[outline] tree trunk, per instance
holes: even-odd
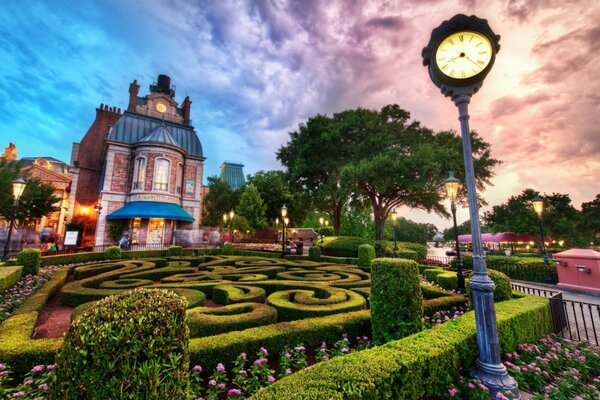
[[[330,216],[332,221],[332,225],[334,230],[334,234],[335,236],[339,236],[340,235],[341,227],[341,216],[343,208],[345,202],[341,201],[339,202],[333,201],[332,208],[332,212]]]
[[[372,205],[374,214],[375,232],[375,240],[384,240],[384,234],[385,222],[387,215],[387,209],[377,204],[373,200]]]

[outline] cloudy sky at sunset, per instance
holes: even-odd
[[[42,1],[2,0],[0,13],[0,148],[15,141],[21,157],[50,156],[69,162],[72,142],[80,141],[92,122],[100,102],[123,109],[127,106],[129,82],[137,78],[144,96],[160,72],[169,75],[177,90],[176,101],[191,96],[193,124],[203,144],[206,159],[205,176],[216,175],[223,160],[243,161],[246,174],[281,167],[273,155],[299,123],[318,113],[328,114],[355,107],[376,108],[395,102],[427,126],[436,130],[459,129],[456,108],[431,82],[421,60],[421,49],[427,44],[432,29],[459,12],[486,18],[495,32],[503,37],[495,66],[471,104],[471,126],[492,144],[493,156],[504,162],[496,171],[495,184],[483,194],[490,204],[497,204],[529,187],[544,193],[569,193],[576,207],[600,193],[600,0],[461,0],[350,1],[342,0],[252,1],[166,0]],[[408,217],[446,227],[450,222],[418,213]],[[459,221],[467,218],[466,210],[460,210]]]

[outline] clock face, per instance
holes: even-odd
[[[165,104],[160,102],[155,104],[157,105],[155,106],[156,110],[162,113],[166,112],[167,108]]]
[[[467,79],[475,76],[484,71],[492,59],[492,45],[487,37],[479,33],[472,31],[459,31],[448,36],[440,43],[435,52],[435,62],[438,69],[445,75],[451,78],[458,79]]]

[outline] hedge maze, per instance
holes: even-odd
[[[172,257],[101,262],[76,268],[72,272],[73,280],[64,285],[60,293],[60,300],[63,305],[75,307],[73,318],[92,308],[95,302],[105,297],[141,287],[174,291],[187,299],[187,318],[191,337],[202,337],[276,323],[330,315],[366,309],[370,283],[370,274],[352,266],[311,261],[218,255],[220,256]],[[207,298],[212,302],[207,306]]]

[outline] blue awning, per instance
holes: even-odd
[[[195,219],[179,205],[170,203],[156,202],[139,201],[128,203],[122,208],[108,215],[105,219],[121,219],[144,218],[160,218],[187,221],[194,221]]]

